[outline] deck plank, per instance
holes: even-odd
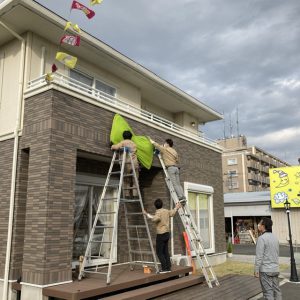
[[[91,278],[85,278],[80,281],[75,281],[71,283],[48,287],[43,289],[43,296],[49,296],[67,300],[77,300],[104,295],[110,293],[124,290],[130,288],[138,287],[147,284],[158,282],[169,278],[181,276],[192,271],[192,267],[172,266],[172,272],[163,274],[157,274],[153,273],[149,274],[144,274],[143,269],[138,267],[134,270],[130,271],[129,265],[119,265],[113,266],[111,285],[106,285],[106,276],[100,275],[94,276]]]
[[[190,275],[176,279],[161,283],[141,288],[138,288],[134,290],[119,294],[112,296],[102,298],[100,299],[107,300],[143,300],[148,299],[169,293],[191,286],[201,284],[205,280],[203,276]]]
[[[196,300],[209,300],[213,299],[232,300],[245,300],[255,296],[261,292],[260,284],[258,279],[252,276],[242,275],[228,275],[220,278],[220,286],[210,289],[206,284],[196,285],[192,287],[186,288],[182,290],[162,296],[154,298],[152,299],[161,300],[179,300],[183,299]]]

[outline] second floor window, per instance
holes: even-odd
[[[101,91],[114,97],[115,97],[116,93],[116,89],[100,81],[96,80],[96,84],[95,87],[96,89]]]
[[[90,94],[91,94],[91,89],[90,89],[93,85],[93,78],[79,71],[72,69],[70,69],[70,77],[77,81],[72,81],[70,82],[70,86],[73,86],[77,88]],[[81,86],[80,83],[83,83]]]
[[[227,165],[236,165],[237,163],[237,159],[235,158],[230,158],[228,159],[227,160]]]
[[[89,93],[92,93],[92,90],[89,88],[95,87],[95,89],[105,93],[111,96],[115,97],[116,93],[116,89],[115,88],[110,86],[105,83],[94,78],[80,71],[72,69],[70,69],[70,77],[76,81],[71,82],[70,85],[72,86],[76,86],[76,88],[80,88],[80,89]],[[80,86],[80,84],[81,83],[84,85]]]

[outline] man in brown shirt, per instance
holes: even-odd
[[[154,203],[156,210],[155,215],[152,215],[144,211],[144,214],[156,224],[156,252],[158,257],[161,264],[161,268],[160,273],[165,273],[171,271],[171,264],[170,257],[168,249],[168,243],[170,236],[170,217],[174,217],[177,211],[181,206],[179,202],[173,210],[168,210],[163,208],[163,203],[161,199],[157,199]]]
[[[178,155],[176,151],[173,147],[173,141],[170,139],[166,139],[164,144],[160,145],[154,141],[150,139],[151,142],[155,147],[157,149],[161,152],[161,156],[164,163],[167,169],[169,176],[177,195],[180,202],[184,205],[186,201],[186,198],[182,187],[180,181],[178,163],[179,165],[179,159]]]
[[[124,130],[123,135],[124,140],[117,144],[111,146],[112,151],[113,150],[117,150],[122,148],[126,148],[130,151],[134,165],[135,171],[138,180],[139,174],[139,166],[136,152],[137,150],[136,144],[131,140],[133,134],[129,131],[125,131]],[[138,196],[138,193],[134,178],[132,177],[125,176],[124,179],[124,196],[126,197],[130,197],[131,195],[130,190],[132,189],[132,196],[134,197]],[[132,168],[130,159],[129,155],[127,155],[126,160],[126,162],[124,170],[125,174],[129,174],[132,173]],[[131,184],[133,188],[130,188]]]

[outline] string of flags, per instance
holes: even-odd
[[[62,35],[59,41],[59,46],[63,44],[71,46],[76,47],[80,46],[81,38],[80,39],[81,30],[77,23],[76,25],[70,21],[67,21]],[[57,51],[55,58],[56,60],[61,62],[67,67],[72,69],[75,68],[78,58],[65,52]],[[74,9],[82,11],[88,19],[92,19],[95,15],[95,13],[92,9],[75,0],[73,0],[71,5],[70,12]],[[46,78],[45,78],[47,82],[51,82],[53,79],[52,74],[58,70],[58,69],[54,62],[51,69],[51,72],[46,74]],[[90,0],[90,6],[101,4],[104,0]],[[68,31],[72,31],[70,35]]]

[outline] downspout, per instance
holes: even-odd
[[[14,132],[14,145],[13,156],[12,171],[11,184],[10,199],[9,218],[8,227],[7,244],[5,266],[5,271],[4,280],[3,293],[2,300],[8,300],[8,283],[10,266],[12,237],[13,229],[13,221],[15,201],[16,174],[17,172],[17,163],[18,151],[19,137],[18,137],[20,125],[20,117],[23,95],[24,72],[25,58],[25,47],[26,43],[24,39],[1,21],[0,20],[0,25],[8,31],[16,38],[21,42],[21,56],[19,76],[18,91],[18,98],[16,120],[16,126]]]

